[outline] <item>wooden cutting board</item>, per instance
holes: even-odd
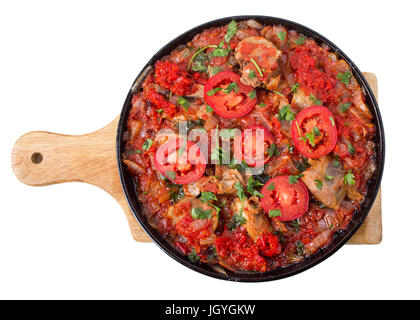
[[[15,144],[12,153],[12,167],[17,178],[25,184],[33,186],[44,186],[52,184],[75,181],[88,183],[97,186],[110,194],[121,206],[126,216],[132,236],[136,241],[145,242],[152,242],[135,219],[124,196],[120,182],[115,153],[115,144],[116,134],[119,117],[118,117],[105,127],[92,133],[76,136],[37,131],[28,133],[19,138]],[[366,220],[357,232],[348,243],[353,244],[380,244],[382,236],[381,193],[380,192]],[[377,80],[375,75],[371,73],[364,74],[377,98]]]

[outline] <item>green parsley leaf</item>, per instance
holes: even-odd
[[[333,166],[335,167],[339,167],[340,166],[340,162],[338,157],[336,154],[335,159],[333,162]]]
[[[254,196],[258,196],[258,197],[262,198],[263,196],[256,188],[263,186],[264,184],[253,178],[253,176],[250,176],[247,182],[247,192]]]
[[[210,113],[214,111],[212,107],[210,105],[206,105],[206,110],[209,114]]]
[[[163,109],[159,109],[158,108],[157,113],[163,113]]]
[[[313,130],[315,137],[322,135],[321,134],[318,128],[319,127],[314,126],[313,129]]]
[[[322,181],[318,179],[316,179],[314,180],[316,185],[317,189],[321,190],[323,185]]]
[[[242,184],[238,181],[237,181],[234,186],[234,187],[237,191],[237,194],[240,200],[243,200],[247,198],[244,191]]]
[[[275,144],[274,143],[269,147],[271,148],[267,149],[268,155],[269,157],[278,156],[280,153],[277,148]]]
[[[315,96],[311,93],[310,96],[310,100],[316,105],[321,105],[323,104],[322,101],[321,101]]]
[[[221,71],[219,66],[215,66],[217,67],[212,67],[211,70],[211,72],[210,72],[212,76],[213,76],[220,72]]]
[[[280,210],[278,209],[271,209],[273,210],[269,210],[269,217],[273,218],[276,217],[282,216],[282,214]]]
[[[191,216],[195,219],[208,219],[212,218],[212,212],[209,208],[209,210],[205,210],[199,207],[194,207],[193,209],[192,207]]]
[[[226,34],[224,38],[227,43],[229,43],[232,38],[236,35],[237,31],[237,25],[235,21],[233,19],[228,25]]]
[[[296,250],[297,254],[303,256],[305,253],[305,248],[304,244],[300,241],[297,241],[296,244]]]
[[[252,57],[251,59],[249,60],[253,63],[257,70],[260,76],[263,77],[263,73],[262,73],[261,69],[257,63]]]
[[[273,91],[274,93],[283,97],[285,97],[285,95],[278,91],[274,90]]]
[[[153,140],[151,139],[147,139],[142,146],[142,149],[146,151],[148,151],[152,145],[153,144]]]
[[[220,87],[217,87],[213,89],[208,91],[206,94],[209,96],[212,96],[216,93],[224,89]]]
[[[302,35],[298,36],[300,37],[294,42],[298,45],[302,45],[306,40],[306,37]]]
[[[266,107],[266,104],[262,102],[257,106],[260,107]]]
[[[232,218],[232,222],[228,223],[227,226],[230,231],[234,230],[238,227],[245,224],[246,223],[246,219],[241,215],[243,214],[234,214]]]
[[[228,56],[229,52],[230,52],[230,48],[215,48],[211,53],[211,57],[224,57]]]
[[[355,181],[354,179],[355,177],[351,170],[349,170],[344,177],[344,183],[348,185],[355,185]]]
[[[335,122],[333,117],[331,115],[329,118],[333,126],[335,126]]]
[[[300,228],[300,223],[298,219],[294,219],[296,220],[292,220],[287,223],[291,226],[291,227],[295,229],[296,232],[299,232]]]
[[[303,174],[298,174],[300,175],[290,175],[289,178],[289,182],[290,184],[294,184],[298,182],[299,179],[303,177]]]
[[[301,84],[297,83],[293,85],[289,93],[289,94],[293,92],[295,95],[297,91],[297,89],[301,86],[299,85]]]
[[[180,105],[185,109],[183,110],[188,111],[188,107],[190,106],[190,102],[185,98],[183,97],[179,97],[178,101],[177,101],[179,105]]]
[[[177,174],[173,171],[166,171],[166,177],[173,181],[174,179],[175,181],[176,175]]]
[[[196,263],[200,261],[200,259],[196,252],[195,248],[193,248],[191,253],[188,254],[188,258],[194,263]]]
[[[188,65],[187,70],[189,70],[195,59],[199,60],[198,66],[196,68],[198,69],[193,71],[206,71],[207,70],[205,66],[204,65],[204,60],[207,59],[203,54],[201,58],[198,57],[202,52],[211,47],[214,48],[218,47],[215,45],[208,45],[196,51],[192,57],[191,58]],[[204,70],[203,69],[204,67]]]
[[[343,104],[339,107],[340,112],[343,113],[345,112],[350,108],[351,104],[352,103],[348,102]]]
[[[282,41],[284,41],[286,37],[287,34],[286,31],[283,31],[276,33],[276,36]]]
[[[291,146],[288,142],[286,146],[290,155],[291,154],[294,152],[294,146]]]
[[[341,83],[346,84],[344,85],[348,85],[350,81],[352,75],[351,74],[349,71],[346,71],[344,74],[340,73],[337,75],[337,79],[341,81]]]
[[[227,94],[228,94],[232,91],[239,92],[239,88],[236,82],[232,82],[224,89],[221,90],[226,93]]]
[[[132,150],[128,151],[128,153],[129,155],[134,154],[141,154],[142,152],[142,150]]]
[[[296,113],[290,110],[291,105],[286,105],[279,109],[279,111],[278,116],[279,120],[291,121],[294,120]]]
[[[328,181],[330,181],[334,179],[334,177],[329,175],[325,175],[324,179]]]
[[[270,184],[267,188],[267,190],[272,191],[276,190],[275,189],[274,183],[273,182],[271,183]]]
[[[250,70],[248,74],[248,78],[250,79],[254,79],[256,76],[254,71],[252,70]]]
[[[256,90],[252,90],[252,91],[248,93],[248,95],[253,101],[256,97]]]
[[[349,153],[352,155],[353,155],[357,152],[356,151],[354,147],[351,143],[348,143],[347,145]]]
[[[212,192],[208,191],[209,192],[202,192],[201,195],[200,200],[203,202],[207,202],[211,200],[217,200],[217,199],[216,195]]]

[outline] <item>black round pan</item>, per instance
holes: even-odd
[[[383,126],[378,106],[372,91],[363,75],[353,62],[333,43],[318,33],[304,26],[291,21],[273,17],[263,16],[235,16],[223,18],[202,24],[188,31],[171,41],[155,54],[145,66],[136,79],[125,101],[119,122],[116,139],[117,159],[120,177],[124,192],[132,212],[149,237],[166,253],[180,263],[196,271],[209,276],[225,280],[249,282],[259,282],[279,279],[294,275],[314,266],[330,256],[346,243],[358,229],[365,219],[376,197],[380,184],[384,166],[384,155],[385,147]],[[187,43],[197,34],[208,28],[221,26],[229,23],[232,19],[239,21],[253,19],[265,25],[281,25],[289,29],[295,30],[307,36],[312,38],[320,44],[324,43],[337,53],[339,57],[345,60],[352,69],[354,76],[366,93],[366,102],[373,116],[373,122],[376,127],[376,134],[374,140],[376,144],[376,171],[369,184],[366,199],[361,208],[354,216],[347,229],[339,232],[334,236],[332,243],[300,262],[262,274],[239,274],[227,271],[227,275],[214,271],[211,267],[205,264],[194,264],[186,257],[181,254],[162,238],[158,231],[150,226],[145,216],[141,205],[138,200],[135,185],[133,180],[122,162],[122,154],[124,150],[123,133],[126,129],[126,123],[131,105],[132,96],[143,80],[144,75],[156,61],[169,54],[179,45]]]

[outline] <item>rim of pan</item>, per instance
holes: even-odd
[[[300,273],[316,265],[332,255],[346,243],[359,228],[366,218],[376,198],[384,170],[385,148],[384,130],[381,116],[378,105],[372,90],[362,73],[348,56],[332,42],[312,29],[292,21],[276,17],[252,15],[241,15],[221,18],[204,23],[185,32],[169,42],[156,53],[144,67],[136,78],[127,96],[123,106],[117,130],[116,143],[116,152],[118,168],[123,191],[132,213],[137,221],[150,238],[168,255],[188,268],[211,277],[225,280],[245,282],[260,282],[281,279]],[[209,28],[225,25],[232,20],[240,21],[253,19],[265,25],[281,25],[312,38],[319,44],[325,44],[341,58],[345,60],[351,68],[354,76],[365,93],[366,103],[372,113],[376,131],[374,139],[376,150],[376,170],[369,183],[366,199],[362,205],[361,209],[355,212],[351,221],[345,230],[341,230],[335,234],[331,243],[325,247],[320,249],[314,254],[297,263],[283,267],[264,273],[251,274],[243,273],[234,273],[226,270],[226,274],[219,273],[206,264],[195,264],[176,250],[169,242],[164,239],[156,229],[149,225],[141,204],[138,200],[134,181],[123,164],[122,159],[122,154],[124,150],[123,134],[126,129],[126,123],[131,104],[131,99],[135,89],[140,87],[144,77],[156,61],[169,54],[179,45],[187,43],[197,34]]]

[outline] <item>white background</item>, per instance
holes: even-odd
[[[420,94],[419,41],[420,22],[417,1],[221,1],[43,1],[0,1],[0,148],[3,152],[0,161],[0,298],[71,298],[196,299],[393,298],[420,298],[419,255],[419,225],[420,219],[418,183]],[[192,271],[176,262],[151,243],[142,244],[132,240],[124,215],[117,203],[103,191],[93,186],[73,183],[37,188],[26,186],[17,181],[11,169],[10,156],[14,141],[24,133],[35,129],[70,134],[88,133],[104,126],[118,115],[131,83],[143,66],[157,50],[179,34],[199,24],[220,17],[240,14],[257,14],[278,16],[301,23],[321,33],[339,46],[362,70],[376,73],[379,80],[379,100],[385,127],[387,143],[386,167],[382,185],[384,234],[382,244],[375,246],[345,246],[329,259],[308,271],[284,280],[258,284],[235,283],[213,279]]]

